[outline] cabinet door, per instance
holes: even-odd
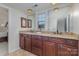
[[[36,54],[37,55],[41,55],[42,57],[42,41],[41,36],[37,36],[33,35],[32,38],[32,53]]]
[[[70,54],[71,51],[72,50],[66,47],[62,44],[59,44],[58,47],[58,56],[70,56],[71,52]]]
[[[26,33],[25,38],[25,50],[30,51],[31,51],[31,35],[27,35]]]
[[[52,42],[50,42],[44,41],[43,44],[43,55],[48,56],[55,56],[57,51],[56,44]]]
[[[37,35],[37,38],[34,38],[33,36],[32,42],[32,46],[38,47],[38,48],[42,49],[42,42],[41,37],[40,39]]]
[[[77,57],[77,49],[67,45],[59,44],[58,47],[58,55],[61,56],[75,56],[76,55]]]
[[[20,48],[24,49],[24,39],[25,39],[23,34],[20,34],[20,41],[19,45],[20,43]]]

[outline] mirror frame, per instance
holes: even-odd
[[[23,17],[21,17],[21,28],[27,28],[27,19]]]
[[[30,19],[28,19],[28,28],[32,28],[32,20]]]

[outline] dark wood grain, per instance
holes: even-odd
[[[79,54],[79,41],[77,40],[68,39],[53,37],[42,36],[36,35],[24,34],[20,34],[20,46],[21,48],[31,52],[37,55],[42,56],[78,56]]]
[[[58,44],[58,56],[77,56],[78,55],[77,51],[78,53],[77,49],[71,46],[62,44]]]
[[[24,43],[25,50],[30,51],[31,51],[31,35],[25,35],[25,42],[24,40],[25,44]]]
[[[36,36],[32,36],[32,53],[39,55],[42,55],[42,46],[43,48],[41,36],[34,35]],[[35,50],[34,51],[34,49],[35,49]]]
[[[56,54],[56,50],[57,52],[56,48],[56,44],[52,42],[45,41],[44,43],[43,41],[43,55],[46,56],[55,56]]]
[[[25,40],[24,34],[20,34],[20,42],[19,40],[20,44],[20,48],[22,49],[26,49],[24,47],[24,38]]]

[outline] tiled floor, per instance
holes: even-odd
[[[8,43],[6,42],[0,42],[0,56],[37,56],[27,51],[20,49],[16,51],[9,54],[8,53]]]
[[[27,51],[20,49],[16,51],[9,54],[8,56],[37,56]]]
[[[8,53],[8,43],[6,42],[0,42],[0,56],[3,56]]]

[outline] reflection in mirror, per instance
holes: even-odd
[[[57,24],[57,32],[71,32],[71,28],[72,26],[70,16],[69,14],[68,16],[64,18],[58,19]]]
[[[21,28],[26,28],[27,27],[26,18],[22,17],[21,18]]]
[[[32,28],[32,20],[30,19],[28,19],[28,28]]]
[[[39,28],[41,32],[42,29],[45,30],[46,22],[48,14],[48,12],[44,12],[39,14],[38,15],[38,30]]]

